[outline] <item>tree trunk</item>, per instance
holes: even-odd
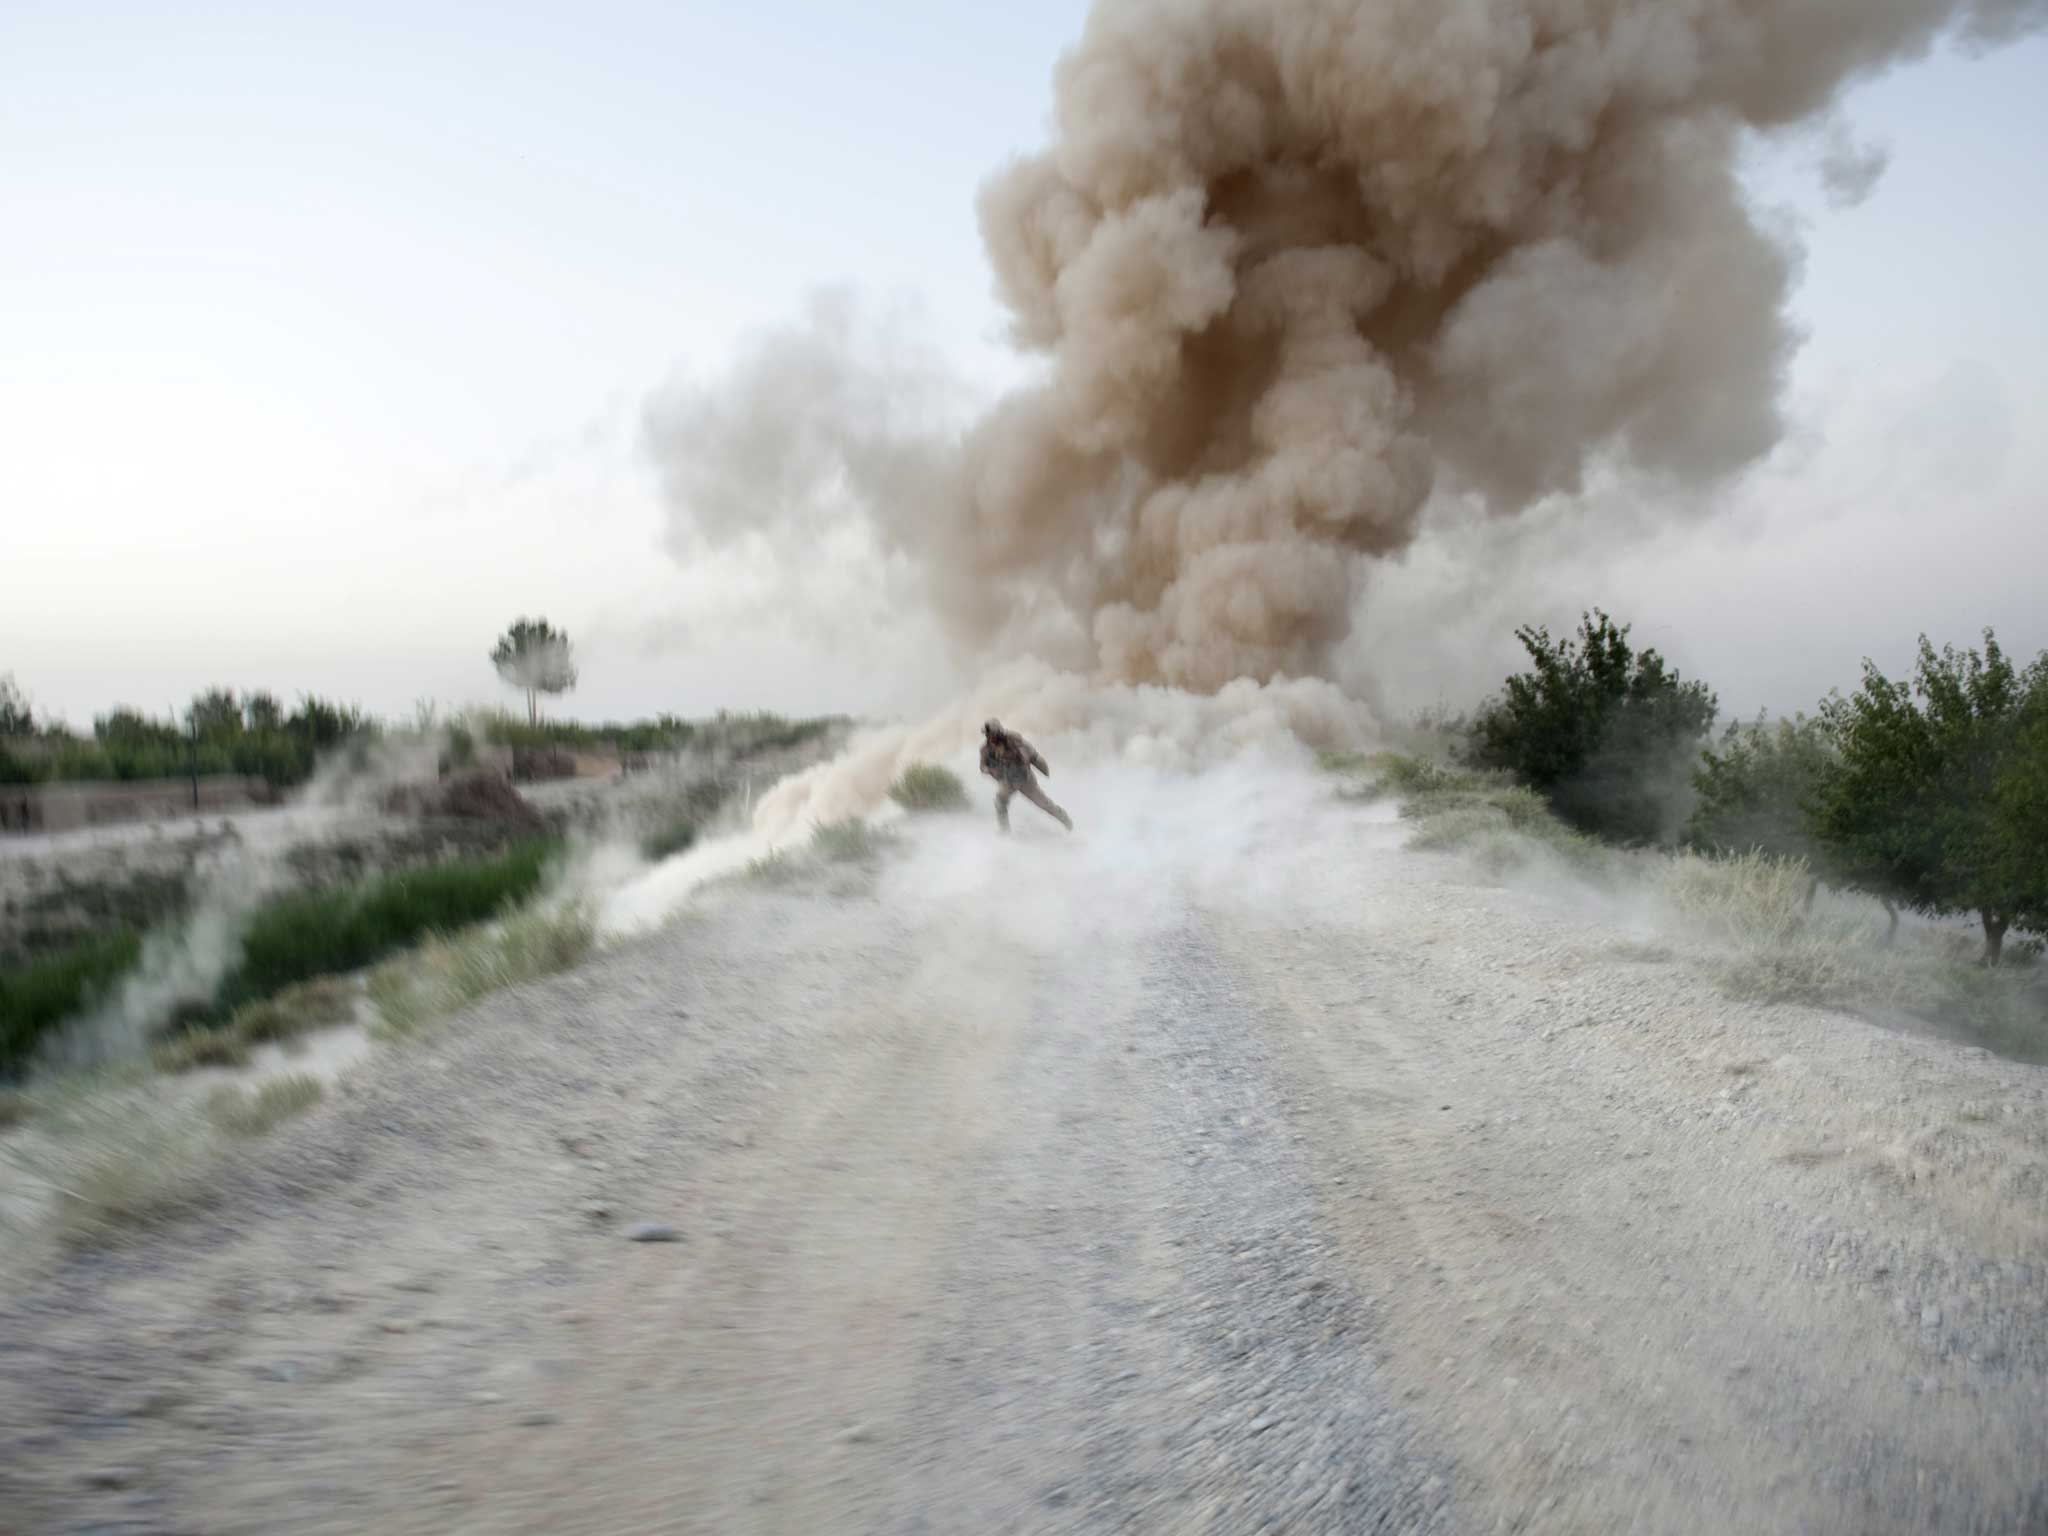
[[[1803,910],[1810,914],[1817,896],[1822,881],[1816,875],[1809,879]]]
[[[1880,898],[1881,903],[1889,918],[1889,926],[1884,943],[1887,948],[1895,942],[1900,920],[1899,913],[1895,906],[1891,901]]]
[[[2009,925],[2009,918],[1983,910],[1980,914],[1985,937],[1984,963],[1992,968],[2001,965],[2003,941]]]
[[[529,721],[530,727],[537,728],[538,716],[538,690],[529,688],[527,692],[529,707]]]

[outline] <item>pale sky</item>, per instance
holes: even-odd
[[[163,711],[207,684],[338,695],[384,714],[502,698],[484,656],[514,615],[543,612],[578,637],[583,681],[557,712],[589,719],[732,708],[859,712],[932,702],[899,653],[820,644],[770,601],[744,632],[691,626],[719,572],[682,570],[661,549],[657,492],[636,440],[641,402],[672,371],[715,377],[743,332],[792,320],[821,285],[922,307],[929,336],[984,386],[1010,375],[973,212],[981,178],[1044,139],[1054,58],[1080,32],[1083,0],[995,8],[888,0],[858,10],[814,0],[556,6],[8,4],[0,20],[0,660],[43,709],[81,727],[116,702]],[[1794,441],[1699,524],[1500,594],[1512,617],[1560,623],[1601,602],[1718,689],[1730,709],[1805,707],[1870,655],[1902,667],[1918,630],[1969,642],[1986,623],[2028,656],[2048,645],[2048,326],[2038,288],[2048,263],[2048,42],[1979,60],[1945,55],[1859,90],[1849,104],[1858,132],[1891,148],[1890,170],[1860,207],[1829,207],[1807,144],[1763,156],[1755,190],[1805,231]],[[1495,680],[1514,650],[1489,617],[1486,631],[1420,637],[1416,693]],[[1421,592],[1428,552],[1389,584]]]

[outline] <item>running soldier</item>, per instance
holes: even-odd
[[[998,720],[988,720],[984,726],[984,743],[980,758],[980,772],[999,783],[995,803],[999,829],[1005,833],[1009,831],[1008,809],[1012,796],[1019,793],[1071,831],[1074,825],[1067,813],[1048,798],[1034,776],[1033,770],[1050,775],[1050,768],[1040,753],[1020,736],[1003,728]]]

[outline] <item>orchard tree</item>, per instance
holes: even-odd
[[[2048,655],[2018,672],[1987,629],[1983,651],[1935,650],[1923,635],[1913,683],[1890,680],[1867,661],[1863,684],[1852,697],[1832,696],[1822,711],[1838,755],[1823,774],[1816,800],[1816,825],[1844,882],[1930,915],[1973,912],[1984,930],[1986,964],[1999,964],[2006,935],[2014,926],[2039,932],[2048,916],[2048,843],[2039,836],[2043,797],[2048,797]]]
[[[1719,709],[1716,698],[1704,683],[1683,681],[1655,650],[1633,651],[1627,629],[1597,610],[1583,617],[1577,637],[1553,642],[1546,629],[1525,627],[1516,632],[1532,663],[1531,671],[1508,678],[1502,695],[1483,706],[1472,725],[1469,758],[1475,765],[1503,770],[1544,795],[1560,818],[1585,831],[1631,843],[1662,841],[1677,829],[1689,791],[1688,776]]]
[[[490,658],[502,680],[526,693],[530,724],[537,725],[539,695],[564,693],[574,686],[577,680],[571,643],[567,633],[553,629],[544,618],[532,619],[520,618],[500,638]]]
[[[1730,723],[1717,746],[1704,749],[1692,779],[1698,798],[1683,841],[1706,853],[1737,854],[1760,851],[1781,858],[1803,860],[1816,869],[1823,864],[1823,849],[1812,823],[1812,803],[1833,753],[1823,722],[1803,714],[1769,723],[1760,715],[1755,721]]]

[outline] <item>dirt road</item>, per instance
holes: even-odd
[[[495,999],[427,1043],[381,1055],[343,1096],[268,1142],[204,1216],[109,1255],[72,1260],[0,1304],[0,1528],[25,1532],[620,1532],[2013,1531],[2048,1529],[2048,1072],[1810,1011],[1728,1005],[1701,984],[1683,950],[1555,897],[1515,893],[1398,846],[1398,830],[1301,781],[1213,781],[1169,795],[1076,785],[1077,838],[1035,821],[1000,843],[982,818],[926,824],[864,889],[742,890],[559,981]],[[629,1241],[637,1222],[672,1226],[675,1242]]]

